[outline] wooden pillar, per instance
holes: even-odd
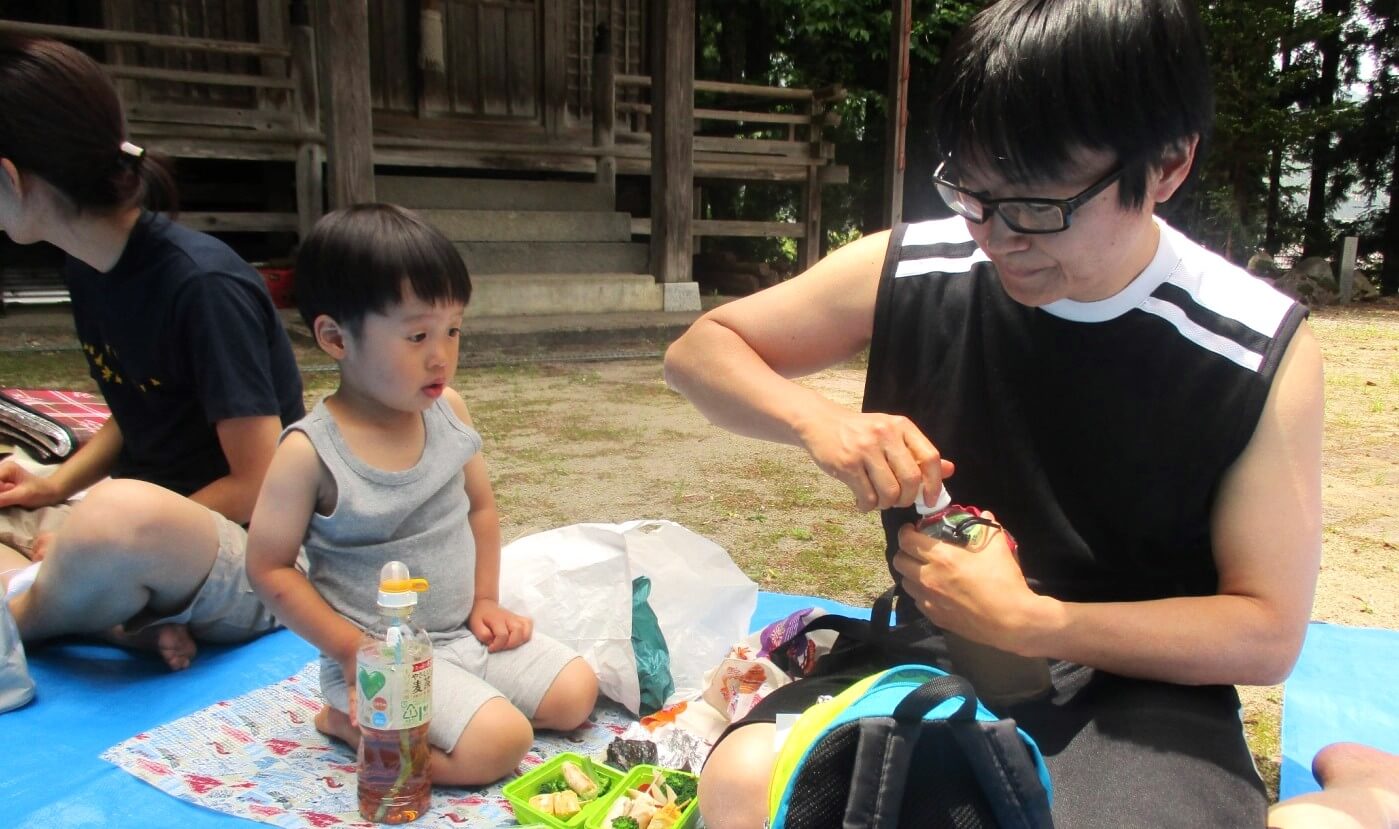
[[[908,83],[910,68],[911,0],[892,0],[888,106],[884,187],[884,225],[890,228],[903,220],[904,178],[906,167],[906,131],[908,119]]]
[[[594,146],[600,149],[611,150],[615,143],[615,71],[610,28],[606,23],[598,24],[594,45],[592,85],[592,134]],[[616,205],[616,159],[614,155],[599,155],[597,162],[596,182],[609,193],[609,204]]]
[[[296,122],[298,131],[309,135],[321,131],[316,42],[307,0],[292,0],[290,7],[291,76],[296,86],[297,101]],[[296,186],[296,201],[299,237],[304,240],[324,211],[325,193],[324,171],[325,149],[319,142],[307,140],[299,145],[295,164]]]
[[[652,72],[651,268],[659,282],[692,282],[693,151],[694,43],[696,16],[695,0],[652,0],[651,40]]]
[[[820,167],[811,165],[806,168],[806,179],[802,193],[802,217],[804,232],[800,245],[800,267],[804,271],[814,266],[821,257],[822,238],[821,225],[822,216]],[[810,106],[810,152],[813,158],[819,158],[823,152],[823,125],[825,113],[825,100],[813,95]]]
[[[566,34],[566,16],[571,6],[563,0],[542,0],[541,11],[542,39],[543,43],[542,70],[543,117],[546,134],[551,137],[559,136],[567,125],[567,103],[568,97],[567,62],[568,50]]]
[[[418,113],[420,117],[450,110],[445,61],[444,9],[442,0],[420,0],[419,11],[419,66],[421,82],[419,86]]]
[[[367,0],[317,0],[318,45],[322,58],[323,100],[325,104],[325,129],[327,145],[329,203],[332,209],[374,200],[372,121],[369,62],[369,26]]]

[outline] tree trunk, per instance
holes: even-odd
[[[1270,255],[1276,256],[1281,246],[1279,223],[1281,211],[1281,178],[1286,147],[1282,138],[1278,137],[1275,141],[1271,153],[1266,208],[1264,248]],[[1291,67],[1292,57],[1291,39],[1290,34],[1285,34],[1280,44],[1280,66],[1279,79],[1284,82]],[[1277,105],[1282,106],[1285,102],[1279,101]]]
[[[1328,210],[1327,185],[1332,167],[1331,150],[1332,129],[1326,128],[1317,131],[1312,138],[1311,171],[1303,247],[1303,256],[1325,256],[1332,253],[1333,243],[1326,222]],[[1322,59],[1321,75],[1317,80],[1317,93],[1313,101],[1313,110],[1324,111],[1333,104],[1338,87],[1341,52],[1340,25],[1350,16],[1351,0],[1322,0],[1322,16],[1335,19],[1337,26],[1318,43]]]
[[[1380,278],[1380,289],[1383,294],[1390,295],[1399,293],[1399,150],[1395,150],[1392,154],[1388,209],[1383,235],[1380,241],[1380,249],[1383,259],[1383,263]]]

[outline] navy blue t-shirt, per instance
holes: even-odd
[[[106,274],[70,257],[65,269],[77,334],[94,377],[124,438],[112,477],[142,479],[187,496],[230,472],[214,426],[221,420],[251,416],[278,416],[283,427],[304,417],[302,387],[291,346],[260,275],[221,241],[171,222],[165,215],[143,212],[119,260]]]

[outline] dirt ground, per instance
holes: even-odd
[[[823,595],[864,605],[888,585],[877,518],[855,512],[847,490],[818,472],[802,450],[733,436],[712,426],[662,382],[659,359],[585,364],[538,364],[462,371],[458,383],[485,437],[507,540],[523,533],[574,522],[656,517],[675,520],[719,542],[763,589]],[[1313,618],[1353,626],[1399,629],[1399,303],[1321,310],[1311,319],[1326,359],[1326,431],[1324,449],[1324,549]],[[1273,687],[1243,689],[1250,741],[1266,776],[1276,783],[1282,690]],[[839,401],[858,407],[864,367],[852,364],[822,372],[803,381]]]

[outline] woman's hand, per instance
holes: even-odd
[[[31,509],[55,505],[66,499],[65,495],[56,488],[48,478],[34,474],[11,459],[0,464],[0,508],[15,506]]]

